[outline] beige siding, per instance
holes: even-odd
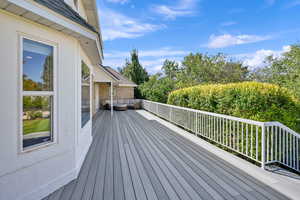
[[[134,87],[114,87],[114,100],[123,99],[134,99]],[[104,105],[106,100],[110,100],[110,87],[109,83],[105,84],[106,83],[98,83],[99,85],[99,95],[100,103],[102,106]]]
[[[117,87],[117,93],[116,91],[117,96],[117,99],[133,99],[134,97],[134,88],[132,87]]]
[[[82,0],[78,0],[78,12],[82,18],[83,17],[86,21],[87,20],[87,16],[85,10],[85,8],[84,8]]]

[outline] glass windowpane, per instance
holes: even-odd
[[[36,145],[43,143],[52,141],[52,131],[52,96],[23,96],[23,114],[22,118],[23,122],[23,148]]]
[[[82,63],[81,68],[82,71],[81,76],[82,84],[82,88],[81,107],[81,126],[84,127],[84,126],[90,119],[90,71],[88,66],[83,62]]]
[[[53,47],[45,44],[26,39],[23,39],[23,91],[53,91]]]

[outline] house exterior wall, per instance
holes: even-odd
[[[134,87],[114,87],[114,93],[113,91],[114,97],[113,95],[114,100],[123,99],[134,99]],[[102,105],[104,104],[106,100],[110,100],[110,85],[105,83],[99,83],[99,95],[100,101]]]
[[[106,82],[111,83],[109,82],[114,82],[116,81],[109,76],[101,69],[100,68],[99,66],[95,67],[94,68],[94,81],[97,82]]]
[[[85,8],[84,8],[82,0],[78,0],[78,12],[86,21],[88,19],[85,11]]]
[[[115,98],[120,99],[134,99],[134,87],[119,87],[115,88],[117,89],[116,93],[117,97]]]
[[[109,97],[110,91],[110,87],[108,83],[99,83],[99,95],[101,104],[103,105],[104,101],[110,99],[110,95]]]
[[[0,149],[0,199],[10,200],[21,199],[26,199],[31,200],[40,199],[67,183],[76,177],[90,145],[92,140],[91,130],[92,122],[87,123],[85,127],[81,128],[81,59],[92,69],[88,58],[83,51],[76,39],[70,36],[24,19],[4,11],[0,10],[1,38],[0,36],[0,58],[1,62],[0,75],[0,83],[1,101],[0,108],[1,112],[0,119],[1,132]],[[57,113],[56,117],[57,133],[56,142],[33,150],[25,153],[20,151],[19,146],[21,137],[20,116],[21,111],[19,107],[21,101],[19,84],[20,76],[20,35],[39,40],[55,43],[57,47],[57,72],[56,76],[57,96]]]
[[[94,83],[93,86],[94,88],[93,89],[94,93],[93,91],[93,100],[94,98],[93,106],[93,114],[96,114],[100,107],[100,98],[99,94],[100,96],[99,91],[100,93],[99,85],[98,83]]]

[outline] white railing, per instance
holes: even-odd
[[[266,164],[275,163],[279,163],[300,172],[300,153],[299,149],[300,143],[300,135],[278,122],[262,122],[239,118],[231,116],[219,114],[187,108],[143,100],[142,105],[144,109],[153,113],[164,119],[165,119],[194,133],[198,136],[206,138],[222,146],[261,164],[262,168],[264,168]]]

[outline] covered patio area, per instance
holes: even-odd
[[[113,114],[113,107],[119,107],[123,108],[124,106],[127,110],[127,106],[130,102],[132,105],[134,98],[134,89],[137,85],[112,68],[107,66],[101,66],[94,69],[93,84],[94,91],[93,95],[93,111],[94,115],[98,110],[111,109],[111,114]]]
[[[130,110],[123,112],[116,112],[111,119],[110,111],[104,111],[96,114],[94,118],[93,128],[94,140],[85,161],[78,178],[44,199],[50,200],[54,199],[59,200],[82,200],[80,199],[107,200],[113,199],[120,200],[141,200],[164,199],[169,200],[202,199],[206,200],[213,199],[217,200],[242,199],[270,199],[274,200],[281,199],[288,199],[287,197],[227,162],[218,157],[205,149],[199,146],[156,121],[148,120],[135,111]]]

